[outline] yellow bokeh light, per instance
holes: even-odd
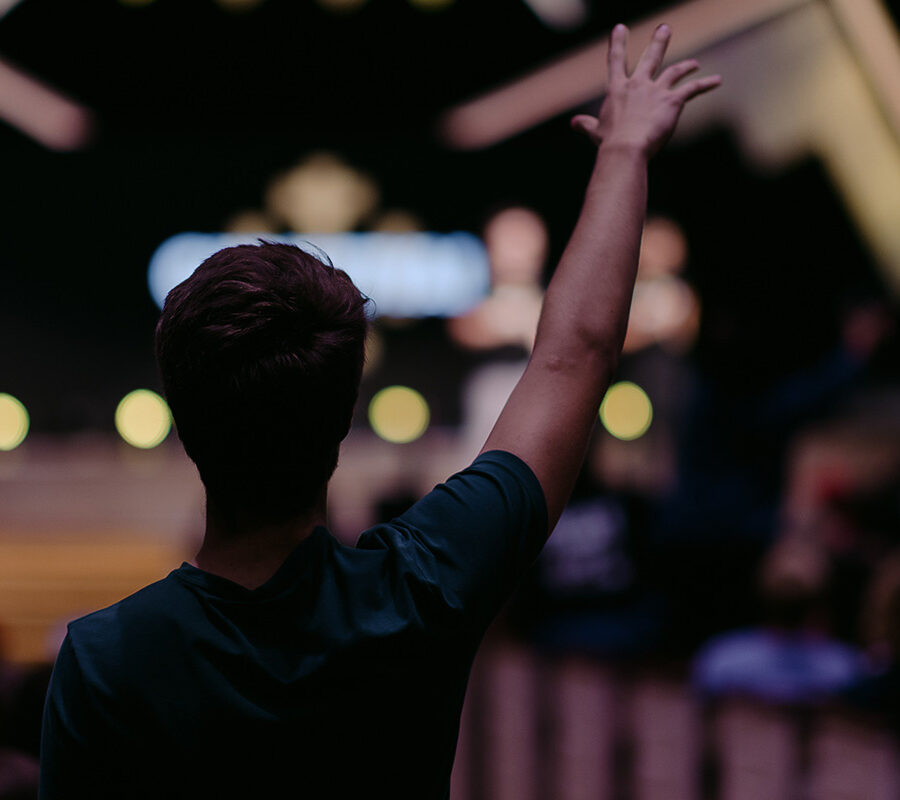
[[[164,441],[171,428],[171,414],[164,399],[150,390],[140,389],[131,392],[120,401],[115,413],[115,425],[118,432],[126,442],[137,448],[146,449],[156,447]]]
[[[266,190],[265,213],[294,232],[326,234],[352,230],[378,206],[379,190],[374,180],[333,154],[322,152],[310,155],[294,167],[276,176]]]
[[[393,443],[407,443],[418,439],[427,429],[430,418],[429,407],[423,396],[415,390],[404,386],[392,386],[381,390],[374,396],[369,406],[368,413],[370,425],[379,437]]]
[[[9,451],[19,446],[25,438],[29,429],[29,416],[23,404],[13,396],[5,393],[0,393],[0,451]]]
[[[629,441],[639,438],[649,429],[653,416],[652,404],[646,392],[636,384],[626,380],[615,384],[609,388],[600,407],[599,415],[604,426],[609,433],[619,439]]]

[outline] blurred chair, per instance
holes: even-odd
[[[451,777],[450,796],[449,800],[469,800],[480,795],[478,789],[482,777],[481,740],[484,715],[483,711],[481,690],[486,659],[490,650],[486,648],[477,654],[473,663],[461,715],[459,735]]]
[[[547,683],[550,744],[548,748],[548,796],[554,800],[611,800],[613,795],[615,768],[614,762],[618,717],[615,682],[610,670],[589,659],[577,657],[566,657],[555,663]]]
[[[490,800],[537,800],[541,795],[540,745],[539,738],[540,722],[539,665],[536,657],[529,649],[505,643],[497,646],[486,665],[483,679],[484,741],[484,797]]]
[[[800,758],[798,736],[795,718],[787,711],[755,701],[740,699],[725,699],[716,710],[713,731],[719,766],[719,800],[795,800],[799,795]]]
[[[875,725],[863,722],[841,712],[826,712],[819,717],[812,733],[810,745],[810,766],[807,799],[812,800],[851,800],[858,797],[867,800],[896,800],[900,795],[900,774],[896,741],[888,731]]]
[[[700,796],[701,724],[694,697],[686,683],[652,677],[637,680],[633,688],[630,713],[631,735],[634,750],[633,769],[633,796],[635,800],[693,800]],[[767,796],[764,800],[776,800]]]

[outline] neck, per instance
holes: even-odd
[[[276,523],[262,523],[251,519],[223,513],[207,497],[207,518],[203,543],[192,563],[200,569],[228,579],[249,589],[257,588],[271,578],[295,547],[312,533],[315,527],[325,524],[326,491],[324,486],[313,508],[285,521]]]

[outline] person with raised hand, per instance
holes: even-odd
[[[213,254],[168,295],[156,331],[156,352],[165,393],[183,446],[196,464],[207,494],[204,540],[193,561],[118,603],[70,623],[56,661],[43,715],[40,796],[52,798],[249,798],[297,794],[307,798],[351,798],[375,791],[399,800],[447,800],[467,679],[478,647],[488,627],[538,555],[571,492],[599,406],[620,354],[634,282],[646,202],[647,160],[669,138],[685,101],[718,84],[717,77],[680,83],[697,65],[686,61],[659,72],[670,33],[661,26],[631,77],[625,72],[626,28],[618,26],[611,38],[609,92],[597,117],[577,116],[573,123],[599,147],[579,222],[548,289],[530,362],[476,460],[396,517],[362,532],[354,548],[340,543],[326,528],[327,490],[358,394],[367,328],[366,299],[345,273],[318,256],[287,244],[236,245]]]

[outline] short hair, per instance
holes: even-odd
[[[240,245],[220,250],[202,263],[191,276],[168,293],[156,330],[155,349],[164,390],[184,449],[197,466],[211,505],[227,513],[266,522],[283,521],[313,507],[320,491],[336,469],[340,443],[349,431],[361,380],[368,323],[366,299],[345,272],[293,245],[260,241],[260,245]]]

